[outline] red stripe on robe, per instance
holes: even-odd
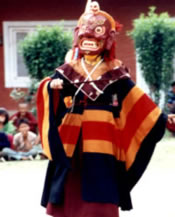
[[[150,101],[150,100],[147,95],[144,94],[136,103],[133,107],[131,111],[129,113],[127,117],[125,126],[123,130],[121,131],[122,141],[122,146],[126,152],[131,142],[131,141],[142,122],[150,113],[155,107],[156,109],[156,104]],[[141,108],[143,109],[140,109]]]

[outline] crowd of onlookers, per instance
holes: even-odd
[[[46,157],[43,152],[40,141],[40,138],[38,132],[37,121],[34,115],[29,111],[27,103],[19,103],[17,112],[11,116],[10,116],[8,111],[4,108],[0,107],[0,161],[15,160],[25,160],[42,159],[46,159]]]

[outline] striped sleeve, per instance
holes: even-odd
[[[120,160],[124,161],[125,163],[128,179],[129,190],[136,184],[145,170],[153,153],[156,143],[161,139],[164,134],[166,123],[166,117],[161,111],[155,103],[138,87],[129,79],[122,82],[122,93],[119,92],[119,97],[121,106],[120,115],[116,119],[116,131],[119,131],[121,140],[121,150],[122,152]]]
[[[61,113],[64,113],[64,109],[65,109],[64,103],[60,95],[58,90],[54,90],[50,88],[50,82],[51,78],[45,78],[41,83],[38,89],[37,96],[37,103],[38,125],[41,139],[42,145],[44,152],[49,159],[49,160],[53,160],[65,165],[69,166],[69,163],[66,157],[61,139],[58,130],[58,126],[61,122],[62,117]]]
[[[50,151],[48,138],[49,124],[49,97],[47,89],[49,81],[50,82],[51,79],[48,77],[41,82],[37,92],[37,109],[38,125],[41,141],[44,152],[49,159],[52,160],[51,152]]]

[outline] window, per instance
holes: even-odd
[[[22,56],[19,54],[18,49],[18,43],[29,33],[35,31],[35,30],[38,25],[49,26],[55,25],[59,25],[63,21],[38,21],[34,22],[3,22],[3,29],[4,47],[4,51],[5,79],[5,87],[8,88],[13,88],[17,87],[24,88],[28,87],[30,83],[30,80],[27,69],[24,63]],[[77,21],[73,20],[71,21],[64,21],[63,23],[65,30],[73,30],[77,23]]]

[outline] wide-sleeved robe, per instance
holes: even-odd
[[[39,127],[43,148],[50,161],[48,168],[42,200],[42,205],[46,207],[48,203],[59,204],[63,202],[64,196],[64,186],[67,174],[71,168],[71,159],[74,154],[76,148],[79,140],[81,140],[82,148],[82,171],[81,175],[82,193],[82,199],[85,201],[107,203],[115,204],[124,210],[128,210],[132,208],[130,193],[131,190],[140,178],[147,166],[155,147],[155,144],[160,140],[164,133],[167,118],[150,98],[131,80],[127,70],[123,65],[119,66],[103,63],[99,68],[99,75],[95,81],[82,84],[85,79],[81,67],[80,60],[73,63],[67,63],[56,69],[56,73],[51,77],[46,78],[42,81],[38,90],[38,96],[37,100]],[[62,90],[54,90],[50,88],[50,81],[56,78],[61,78],[64,82],[64,86]],[[75,97],[75,92],[82,85],[81,89]]]

